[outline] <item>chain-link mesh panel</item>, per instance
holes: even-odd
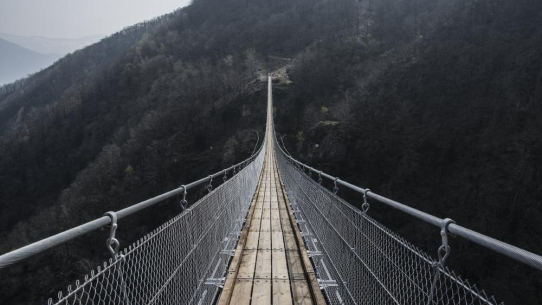
[[[320,284],[324,289],[329,304],[498,304],[493,297],[489,297],[482,291],[462,279],[447,268],[439,265],[429,256],[358,209],[354,207],[320,185],[288,161],[281,151],[277,148],[277,160],[282,177],[308,250],[317,271]]]
[[[60,293],[55,304],[210,304],[214,301],[227,268],[231,252],[236,246],[238,235],[242,228],[243,222],[256,189],[264,160],[265,150],[262,148],[255,160],[237,174],[183,212],[127,248],[121,251],[116,261],[111,260],[86,277],[82,283],[76,282],[75,288],[69,287],[65,296]]]

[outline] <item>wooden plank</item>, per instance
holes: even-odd
[[[278,207],[278,201],[275,201],[271,203],[271,207],[272,207],[270,216],[272,221],[275,220],[276,222],[277,223],[272,223],[272,230],[275,230],[279,231],[281,230],[280,217],[280,213]]]
[[[270,195],[269,199],[271,203],[271,207],[274,208],[278,208],[278,200],[277,189],[277,185],[273,183],[271,183],[270,188]]]
[[[260,232],[258,231],[250,231],[247,238],[245,249],[256,250],[257,250],[258,246],[259,236]]]
[[[271,280],[272,273],[271,269],[272,261],[272,255],[271,250],[258,250],[258,254],[257,258],[255,274],[255,279],[264,279]]]
[[[276,199],[276,191],[271,197],[275,196],[275,200],[271,204],[272,207],[276,209],[272,210],[272,215],[276,215],[271,220],[272,237],[271,235],[272,242],[272,248],[275,250],[280,250],[284,249],[284,242],[282,234],[283,234],[283,227],[278,209],[278,204],[280,203]]]
[[[313,303],[310,290],[306,280],[295,280],[291,281],[291,287],[293,300],[293,304],[304,305],[314,304]]]
[[[273,304],[276,305],[284,305],[293,304],[292,299],[290,286],[290,282],[287,280],[279,280],[275,279],[274,278],[272,287],[273,293]]]
[[[271,212],[271,230],[275,232],[280,232],[282,231],[282,227],[280,218],[280,214],[278,210],[279,209],[272,209]],[[274,204],[278,206],[276,202]]]
[[[263,201],[265,200],[264,193],[261,192],[261,190],[265,189],[265,184],[262,184],[259,190],[258,195],[258,199],[256,205],[260,209],[256,209],[252,216],[251,224],[247,239],[245,248],[248,249],[255,250],[258,248],[259,238],[259,232],[261,224],[261,218]]]
[[[289,278],[288,273],[288,269],[287,265],[285,252],[282,250],[273,250],[272,253],[272,273],[273,279],[288,280]]]
[[[270,250],[272,245],[271,244],[271,231],[270,233],[268,229],[264,231],[260,231],[258,248],[260,250]],[[265,222],[266,221],[262,222],[262,230],[263,230]]]
[[[231,298],[230,304],[239,305],[249,305],[251,300],[251,293],[253,284],[251,279],[237,279],[234,286],[233,291]]]
[[[253,283],[252,300],[252,304],[271,304],[271,251],[270,253],[271,238],[269,230],[270,228],[270,212],[269,208],[270,180],[272,174],[270,166],[266,166],[267,175],[267,179],[265,182],[265,188],[261,190],[264,194],[264,199],[262,202],[262,212],[260,218],[260,222],[258,248],[258,256],[256,264],[255,277],[255,282]]]
[[[248,213],[246,222],[240,236],[234,257],[231,262],[228,270],[229,270],[226,281],[219,300],[218,305],[226,305],[230,304],[231,299],[237,279],[238,272],[241,261],[242,254],[249,231],[254,213],[256,204],[260,199],[260,193],[258,192],[254,198]],[[261,188],[264,175],[265,174],[261,173],[259,178],[259,182],[257,187],[258,191]]]
[[[283,233],[282,231],[276,232],[278,231],[273,231],[272,233],[271,231],[272,249],[275,250],[284,250],[284,246]]]
[[[263,186],[261,186],[258,190],[259,195],[258,198],[258,199],[255,204],[255,209],[262,209],[263,205],[264,197],[265,193],[261,191],[261,190]]]
[[[253,221],[253,225],[248,237],[247,248],[254,249],[251,254],[245,255],[247,263],[246,269],[240,268],[239,277],[243,275],[254,279],[251,283],[252,287],[252,291],[241,291],[246,294],[244,299],[240,298],[243,303],[246,299],[250,299],[252,304],[271,304],[271,255],[270,251],[255,250],[265,248],[269,249],[271,240],[269,229],[270,223],[269,216],[270,214],[268,201],[269,197],[269,176],[272,174],[267,170],[265,170],[266,176],[262,187],[258,190],[262,199],[257,202],[259,214],[255,215]],[[243,272],[252,272],[251,276]],[[267,163],[265,168],[268,168]],[[242,261],[241,266],[244,266]]]
[[[265,201],[263,204],[263,208],[261,218],[262,216],[261,222],[259,244],[258,248],[266,250],[271,249],[271,243],[270,226],[271,228],[270,221],[270,214],[271,216],[270,208],[269,195],[270,197],[269,188],[269,180],[266,185],[265,196]]]
[[[269,222],[271,215],[271,210],[270,212],[269,202],[266,202],[263,209],[261,216],[262,217],[262,221],[264,220],[268,220]],[[264,228],[269,228],[270,224],[271,223],[267,223],[267,226]]]
[[[286,251],[286,257],[288,265],[289,277],[292,280],[306,280],[306,276],[305,271],[302,264],[301,258],[298,252],[299,251]]]
[[[283,219],[288,219],[289,217],[289,216],[288,212],[286,208],[282,208],[282,207],[281,205],[280,217]]]
[[[295,237],[294,233],[289,233],[283,232],[283,237],[285,250],[299,250],[295,240]]]
[[[271,260],[272,258],[270,250],[259,250],[258,253],[257,264],[256,262],[255,278],[253,284],[252,300],[252,304],[271,304]]]
[[[264,305],[271,304],[271,281],[270,279],[264,280],[266,279],[256,279],[253,283],[252,300],[252,304],[257,305],[261,304]]]
[[[246,279],[253,278],[256,264],[257,255],[257,251],[253,250],[245,250],[242,254],[241,262],[237,278],[242,278]]]

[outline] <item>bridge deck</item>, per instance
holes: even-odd
[[[267,153],[257,192],[252,204],[233,259],[231,263],[225,285],[219,301],[219,305],[238,304],[325,304],[324,298],[319,289],[315,274],[308,256],[282,184],[277,167],[273,146],[272,136],[268,129]]]
[[[219,304],[323,304],[323,298],[318,288],[313,269],[308,257],[299,232],[291,213],[287,199],[283,192],[283,188],[275,162],[274,150],[269,148],[257,193],[241,236],[237,250],[229,270],[229,274]]]

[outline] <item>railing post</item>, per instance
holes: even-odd
[[[126,283],[124,279],[124,274],[123,265],[125,261],[125,254],[118,254],[118,252],[120,245],[119,241],[115,237],[118,226],[117,222],[118,218],[116,213],[112,211],[109,212],[105,213],[105,216],[111,217],[111,222],[109,238],[106,240],[107,247],[112,256],[111,264],[117,263],[118,273],[120,280],[121,284],[120,284],[122,292],[124,295],[124,303],[128,305],[129,303],[128,296],[126,288]]]
[[[117,256],[120,245],[119,241],[115,238],[116,232],[118,226],[117,221],[117,215],[115,212],[111,211],[104,214],[104,216],[106,216],[110,217],[111,221],[109,238],[106,241],[106,246],[112,257],[115,261],[117,260]]]
[[[187,208],[187,202],[186,198],[187,194],[186,186],[184,185],[180,186],[183,188],[183,198],[180,203],[180,205],[183,211],[184,210]]]
[[[212,183],[213,179],[212,175],[209,175],[209,184],[207,185],[207,189],[209,193],[212,191],[213,187]]]
[[[370,207],[369,202],[368,204],[367,193],[371,190],[367,188],[364,192],[363,194],[363,198],[364,202],[362,205],[362,211],[365,215],[366,214]]]
[[[456,223],[451,219],[446,217],[441,223],[441,229],[440,233],[442,241],[442,245],[439,248],[437,252],[439,261],[433,263],[433,267],[435,268],[435,272],[427,302],[427,305],[431,304],[434,296],[437,282],[438,281],[440,268],[444,268],[446,261],[449,256],[450,252],[450,248],[448,238],[449,231],[448,230],[448,226],[452,223]]]
[[[319,171],[318,176],[319,174],[318,183],[319,184],[321,185],[322,181],[322,176],[321,178],[322,171]]]
[[[335,177],[334,182],[334,186],[333,191],[335,195],[337,194],[339,189],[337,183],[337,182],[339,178],[337,177]]]

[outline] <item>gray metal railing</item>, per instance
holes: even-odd
[[[112,218],[108,215],[97,219],[60,233],[28,245],[16,250],[0,255],[0,270],[9,266],[25,260],[33,256],[52,248],[56,247],[76,238],[80,237],[90,232],[94,231],[112,224]],[[261,144],[259,148],[252,156],[241,162],[218,172],[160,195],[142,202],[138,203],[116,212],[117,219],[121,219],[135,213],[152,206],[169,198],[187,191],[208,182],[213,179],[218,177],[222,177],[226,174],[237,173],[243,168],[255,160],[264,147]]]
[[[366,188],[359,187],[311,167],[295,159],[285,152],[281,146],[279,148],[281,152],[289,162],[302,169],[312,172],[316,176],[325,178],[333,182],[337,187],[340,185],[393,208],[440,228],[447,220],[429,214],[406,205],[373,192]],[[489,249],[542,271],[542,256],[536,254],[514,246],[461,226],[455,223],[448,223],[447,230],[451,233]],[[278,140],[276,139],[278,146]]]
[[[279,139],[275,133],[275,139],[279,169],[293,207],[308,249],[329,302],[334,304],[499,304],[495,299],[457,275],[444,265],[451,249],[448,244],[448,234],[454,234],[542,271],[542,257],[527,251],[458,225],[451,219],[442,219],[372,192],[368,189],[359,187],[325,173],[296,160],[279,145]],[[367,215],[370,198],[440,228],[442,244],[437,253],[438,259],[433,258]],[[363,195],[364,202],[360,210],[336,195],[340,185]],[[324,178],[334,183],[333,192],[321,185]]]
[[[59,293],[55,300],[50,299],[49,304],[184,304],[211,304],[218,293],[226,275],[229,262],[237,244],[237,240],[257,186],[264,160],[265,150],[260,150],[255,159],[249,163],[236,175],[232,177],[179,214],[139,240],[118,252],[114,251],[113,257],[88,275],[81,281],[76,281],[75,286],[69,286],[67,290]],[[133,208],[132,212],[141,208]]]

